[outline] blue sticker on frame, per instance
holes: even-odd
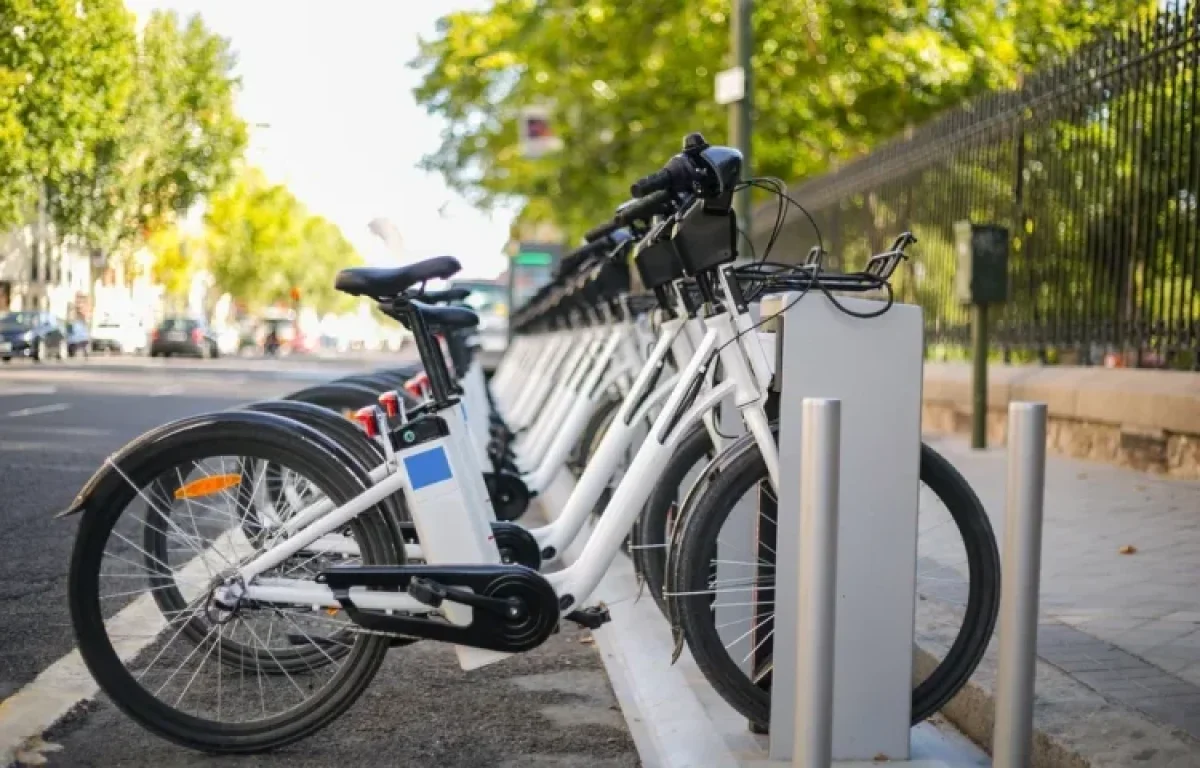
[[[439,447],[405,457],[404,462],[411,486],[414,491],[451,479],[452,475],[449,465],[447,456],[443,448]]]

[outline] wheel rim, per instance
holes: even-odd
[[[226,456],[193,461],[188,471],[162,472],[145,482],[126,477],[122,492],[134,514],[112,516],[94,561],[95,593],[84,603],[108,622],[102,630],[94,619],[76,623],[91,668],[96,656],[117,656],[125,666],[122,679],[140,689],[129,696],[149,706],[156,702],[165,716],[197,727],[255,731],[275,726],[340,684],[374,638],[347,632],[352,626],[342,612],[306,611],[290,606],[265,609],[247,605],[225,621],[212,614],[212,586],[257,551],[243,533],[246,500],[256,492],[238,493],[245,483],[238,468],[246,463],[242,458]],[[199,482],[216,480],[227,487],[200,498],[187,491]],[[287,562],[274,575],[297,577],[304,563]],[[176,607],[161,597],[176,593],[183,605]],[[164,497],[174,496],[176,504],[164,509]],[[136,627],[140,633],[120,631]],[[154,538],[159,546],[146,546]],[[72,573],[73,591],[78,577]]]

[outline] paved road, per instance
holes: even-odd
[[[0,612],[0,737],[11,714],[2,701],[31,683],[43,670],[72,651],[74,642],[66,607],[66,570],[77,521],[52,519],[52,514],[67,504],[107,454],[143,432],[169,420],[283,394],[364,367],[362,362],[226,360],[192,361],[105,359],[76,364],[14,365],[0,367]],[[254,765],[420,765],[488,766],[637,765],[636,756],[596,652],[583,633],[566,631],[538,652],[472,673],[460,672],[449,649],[426,644],[395,651],[364,699],[330,731]],[[162,766],[212,764],[212,759],[194,755],[152,738],[113,709],[101,696],[45,734],[47,740],[63,749],[44,753],[51,766]]]

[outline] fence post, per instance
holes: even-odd
[[[994,767],[999,768],[1024,768],[1031,764],[1034,691],[1045,470],[1046,404],[1021,402],[1011,404],[1009,409],[1007,486],[999,627],[999,650],[993,740]]]
[[[805,397],[802,406],[802,455],[801,459],[798,603],[796,632],[795,719],[793,734],[793,765],[799,768],[828,768],[832,758],[833,694],[838,532],[838,500],[840,457],[840,400]]]

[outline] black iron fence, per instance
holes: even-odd
[[[898,280],[899,297],[923,305],[932,355],[958,354],[968,343],[968,310],[955,299],[954,224],[960,220],[1005,225],[1010,231],[1010,298],[995,320],[993,344],[1008,359],[1198,368],[1200,336],[1200,116],[1197,99],[1200,74],[1200,17],[1195,0],[1101,38],[1062,62],[1026,78],[1019,90],[987,94],[834,172],[808,182],[791,194],[814,214],[830,254],[852,266],[881,249],[901,230],[912,230],[920,240],[910,271]],[[813,242],[807,225],[785,236],[800,254]]]

